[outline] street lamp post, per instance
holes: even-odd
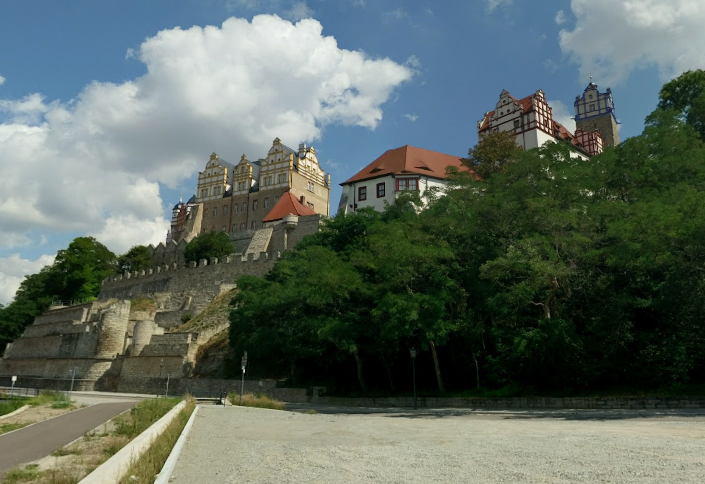
[[[160,359],[159,372],[159,377],[158,381],[157,386],[161,383],[162,372],[163,364],[163,358]],[[159,391],[158,389],[157,398],[159,397]]]
[[[68,396],[69,398],[69,402],[71,399],[71,394],[73,390],[74,383],[77,367],[74,366],[72,369],[71,374],[72,372],[72,377],[71,384]]]
[[[414,410],[417,410],[416,384],[415,369],[415,364],[416,352],[415,348],[412,347],[409,351],[410,351],[410,355],[412,360],[412,364],[413,386],[413,394]]]
[[[165,398],[168,398],[168,391],[169,385],[170,375],[168,372],[167,376],[166,387],[165,394]]]
[[[244,378],[246,369],[247,361],[247,352],[245,351],[241,361],[242,378],[241,383],[240,401],[240,405],[242,405],[242,402],[244,390]]]

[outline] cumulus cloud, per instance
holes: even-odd
[[[355,7],[364,8],[366,7],[366,3],[365,0],[351,0],[351,4]]]
[[[494,12],[497,9],[501,7],[507,7],[512,6],[513,0],[485,0],[486,10],[490,13]]]
[[[51,265],[54,261],[54,255],[43,255],[35,260],[22,259],[18,254],[13,254],[8,257],[0,258],[0,304],[7,304],[12,301],[19,286],[23,280],[25,275],[36,273],[42,268],[47,265]]]
[[[418,120],[419,116],[415,114],[404,114],[404,117],[408,119],[409,121],[414,122]]]
[[[135,243],[157,241],[165,236],[167,224],[164,219],[158,183],[173,187],[204,166],[212,150],[232,160],[244,152],[253,160],[264,155],[276,136],[291,144],[320,139],[322,128],[333,123],[374,129],[382,119],[382,105],[389,99],[394,89],[414,75],[413,68],[385,58],[370,59],[363,52],[340,49],[333,37],[322,35],[322,24],[310,18],[294,24],[275,16],[259,15],[249,21],[232,17],[219,26],[167,29],[146,40],[132,55],[147,66],[147,75],[121,83],[91,82],[70,102],[48,102],[39,94],[32,94],[22,99],[0,99],[0,108],[8,115],[0,130],[0,249],[24,244],[28,230],[39,228],[94,234],[114,251],[121,251]]]
[[[552,109],[553,119],[564,126],[572,133],[575,133],[576,125],[574,118],[574,108],[567,105],[561,101],[555,100],[548,100],[547,102]]]
[[[598,83],[612,85],[625,81],[633,70],[656,65],[664,81],[687,70],[705,68],[705,51],[702,47],[705,43],[705,3],[700,0],[572,0],[571,8],[577,22],[572,30],[561,30],[559,38],[562,51],[579,64],[582,77],[594,75]]]
[[[1,85],[5,82],[5,78],[4,77],[0,75],[0,86],[3,86]]]

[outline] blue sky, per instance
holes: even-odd
[[[331,207],[335,211],[340,195],[339,184],[387,150],[407,144],[461,156],[477,142],[476,123],[495,104],[502,88],[521,98],[543,88],[558,120],[570,125],[573,99],[585,89],[591,73],[601,89],[612,87],[623,139],[641,133],[645,116],[654,109],[661,83],[689,69],[705,68],[704,4],[699,0],[451,0],[438,2],[387,0],[77,0],[70,2],[28,0],[0,2],[0,181],[0,304],[9,302],[24,274],[36,272],[77,235],[94,235],[118,254],[139,243],[157,243],[165,237],[169,209],[181,195],[192,195],[198,173],[212,151],[234,162],[244,153],[252,160],[264,156],[275,136],[294,148],[302,140],[315,146],[323,168],[333,176]]]

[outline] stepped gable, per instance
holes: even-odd
[[[442,179],[447,178],[446,169],[449,165],[455,167],[462,171],[469,171],[459,157],[412,146],[406,145],[399,148],[389,150],[359,172],[354,176],[340,184],[344,185],[355,182],[392,174],[417,174]]]
[[[282,195],[280,199],[265,218],[262,221],[262,223],[270,222],[280,220],[287,215],[292,215],[305,216],[316,215],[315,211],[301,204],[297,198],[290,192],[287,192]]]

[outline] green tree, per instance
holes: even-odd
[[[99,293],[102,280],[116,271],[116,255],[93,237],[78,237],[72,241],[66,249],[58,251],[53,267],[57,274],[56,276],[59,280],[61,299],[86,299],[95,298]]]
[[[705,71],[698,69],[698,70],[686,72],[675,79],[665,84],[660,91],[660,101],[658,107],[664,110],[673,109],[680,113],[683,120],[694,128],[700,135],[701,139],[705,139]]]
[[[500,131],[502,132],[489,133],[482,136],[475,147],[469,149],[467,158],[463,159],[463,163],[484,179],[489,178],[492,174],[505,171],[507,167],[517,162],[520,154],[523,150],[516,142],[516,136],[513,131]]]
[[[117,258],[117,269],[120,273],[136,271],[149,269],[152,265],[152,254],[148,247],[141,245],[135,245],[129,249],[129,251]]]
[[[185,249],[184,254],[185,260],[189,262],[193,261],[198,262],[202,259],[208,260],[213,257],[221,258],[234,252],[234,246],[227,233],[220,231],[213,231],[200,234],[188,243]]]

